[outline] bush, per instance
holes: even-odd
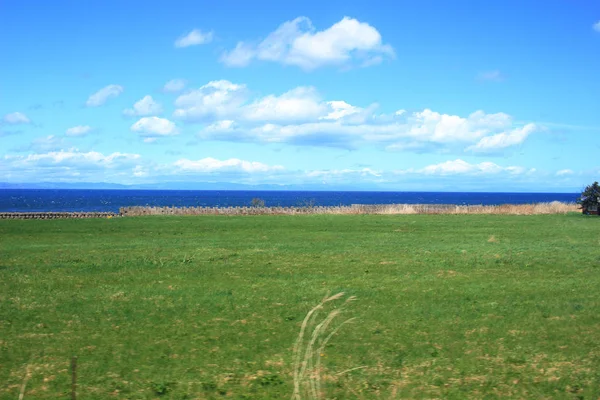
[[[597,211],[600,204],[600,186],[597,181],[592,184],[587,186],[578,199],[576,203],[580,204],[584,212],[592,210],[596,210]]]
[[[253,207],[264,208],[265,206],[265,202],[263,199],[259,198],[253,198],[251,201],[252,208]]]

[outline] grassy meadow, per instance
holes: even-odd
[[[600,218],[573,213],[561,215],[337,215],[263,216],[160,216],[70,220],[0,220],[0,399],[68,399],[71,379],[71,356],[78,356],[78,399],[270,399],[293,398],[295,377],[303,377],[298,398],[348,399],[397,398],[498,399],[502,398],[597,399],[600,395]],[[304,324],[306,314],[326,296],[343,292],[343,297],[327,302]],[[304,340],[294,347],[303,326]]]

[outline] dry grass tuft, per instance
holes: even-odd
[[[489,243],[497,243],[498,241],[494,235],[491,235],[487,241]]]
[[[348,297],[344,303],[339,307],[330,312],[321,322],[317,323],[317,317],[319,312],[323,309],[326,304],[343,298],[344,292],[328,297],[327,295],[320,303],[308,312],[301,325],[301,328],[293,349],[294,369],[293,380],[294,378],[294,391],[291,399],[298,400],[304,398],[317,399],[321,398],[321,360],[325,347],[329,341],[339,330],[344,325],[354,319],[349,319],[343,322],[327,334],[327,330],[335,318],[340,315],[347,304],[355,300],[354,296]],[[312,328],[312,333],[307,334],[307,329]]]
[[[480,205],[419,204],[395,204],[367,205],[355,204],[348,206],[338,206],[282,207],[154,207],[124,207],[120,209],[120,214],[126,216],[161,215],[291,215],[314,214],[368,214],[391,215],[401,214],[405,215],[422,214],[482,214],[515,215],[554,214],[563,214],[571,212],[575,212],[579,210],[577,203],[564,203],[555,201],[550,203],[492,205],[488,206]]]
[[[30,365],[27,365],[26,369],[26,373],[22,384],[21,387],[18,399],[21,400],[23,400],[25,395],[26,387],[27,384],[29,379],[31,378],[31,372]]]

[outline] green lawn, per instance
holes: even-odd
[[[306,313],[326,295],[341,292],[357,297],[331,325],[330,331],[348,318],[356,318],[334,334],[323,352],[321,371],[323,398],[500,398],[597,399],[600,395],[600,218],[572,214],[545,216],[436,215],[352,216],[257,216],[147,217],[83,220],[0,220],[0,399],[17,399],[27,373],[25,400],[66,398],[70,392],[70,356],[78,355],[78,399],[130,398],[135,399],[290,398],[293,391],[293,347]],[[342,300],[329,303],[320,320]]]

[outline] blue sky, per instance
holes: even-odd
[[[0,7],[0,182],[105,182],[129,184],[163,182],[228,182],[252,184],[312,184],[324,188],[340,185],[391,190],[576,191],[600,176],[600,4],[596,1],[368,1],[290,1],[55,1],[3,0]]]

